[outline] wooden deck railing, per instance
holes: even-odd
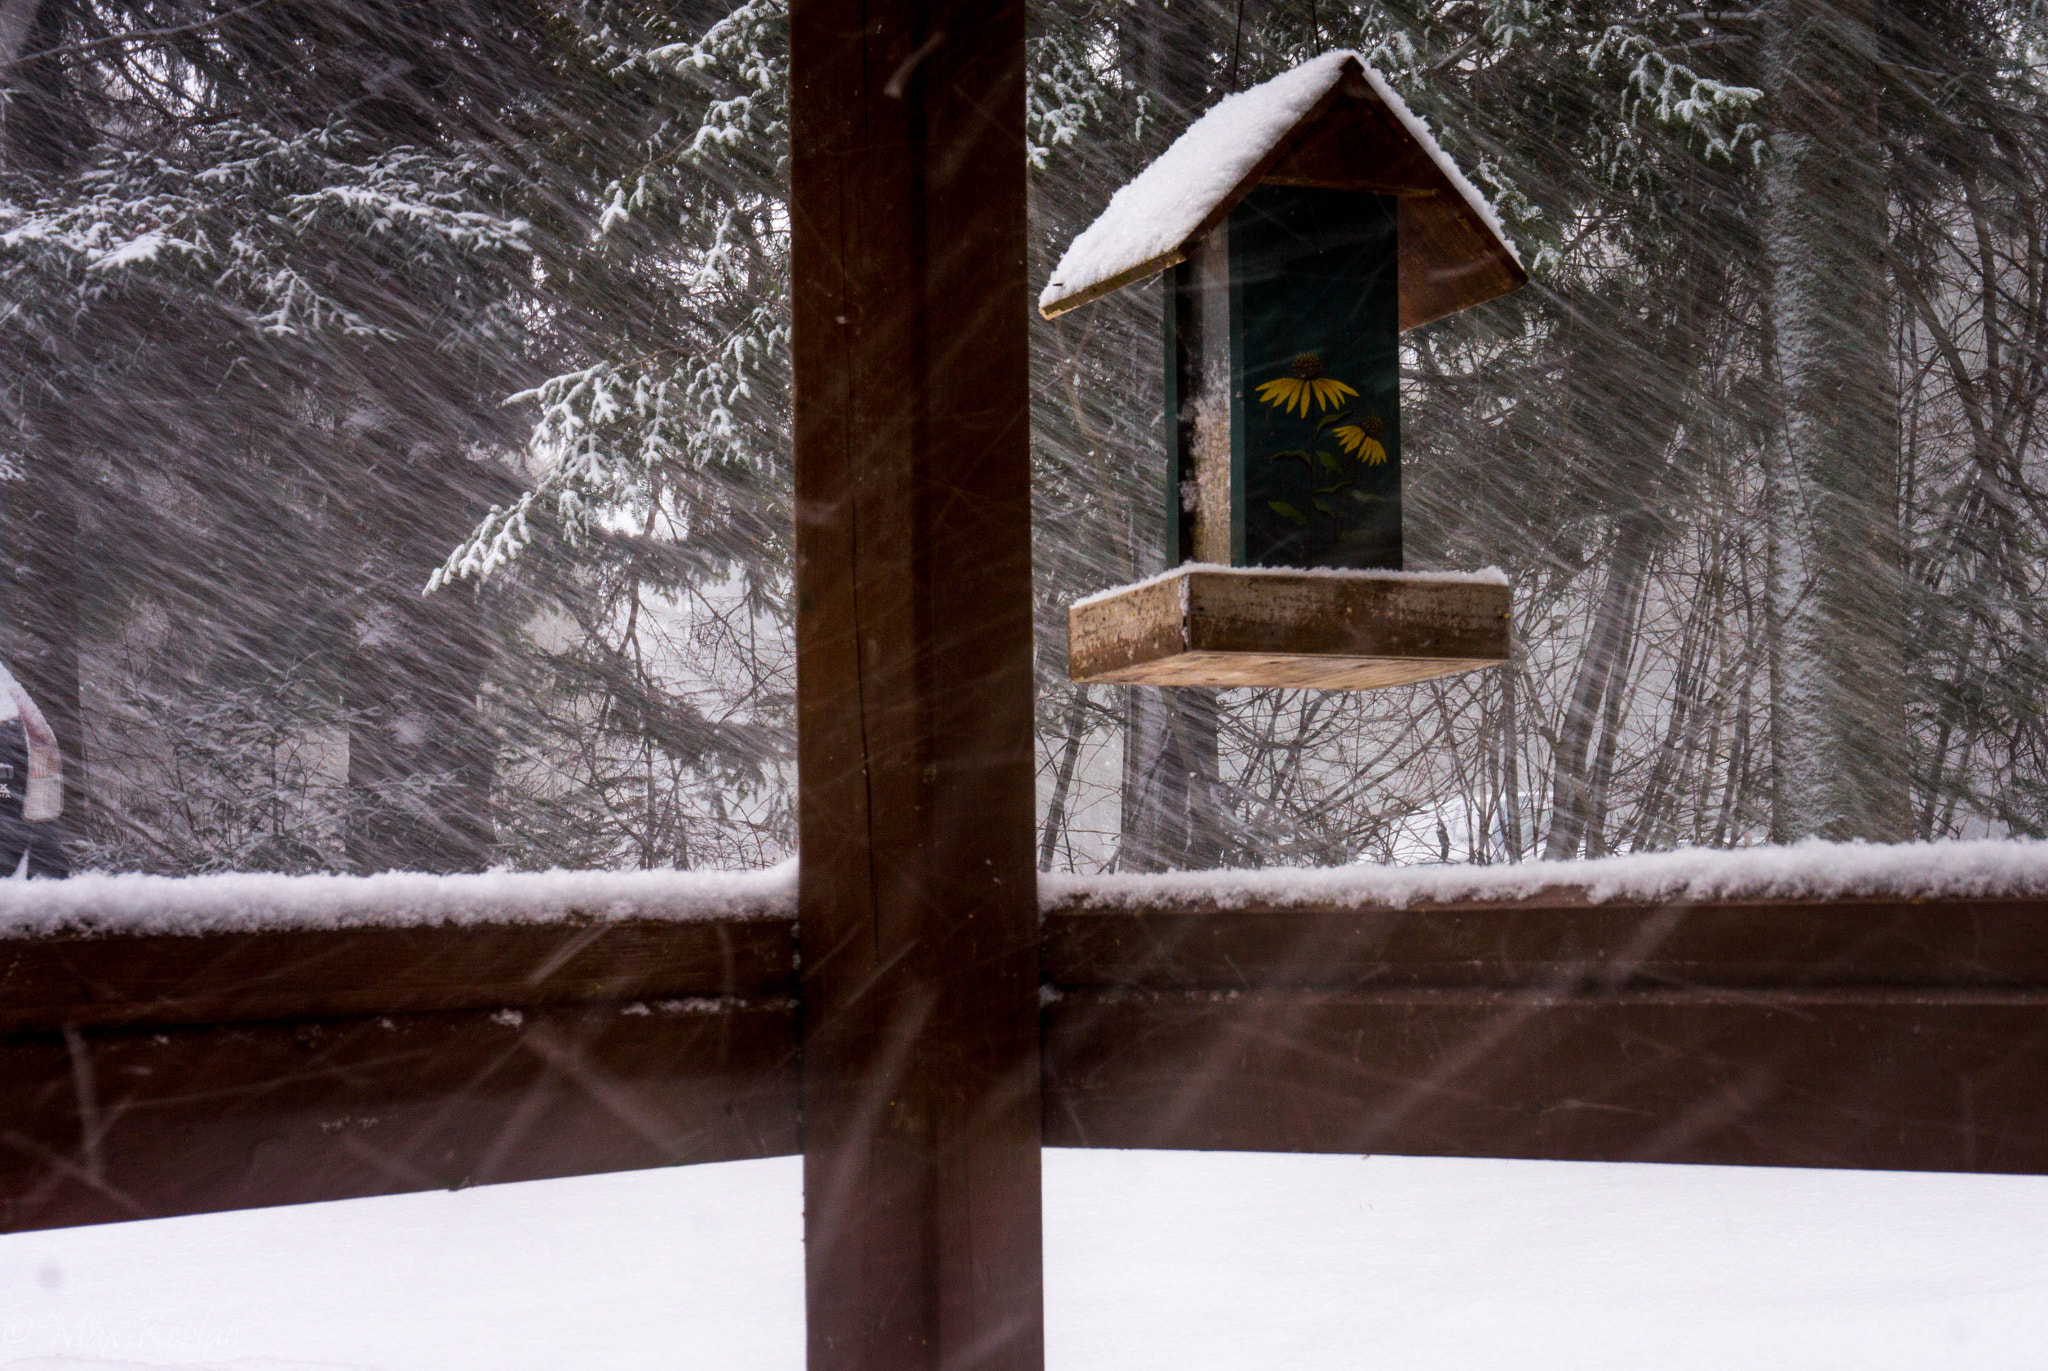
[[[2048,1172],[2048,901],[2039,897],[1598,903],[1565,887],[1511,900],[1384,906],[1092,909],[1075,899],[1043,919],[1045,1143],[1056,1146],[1224,1148],[2022,1172]],[[801,1147],[793,920],[760,912],[746,917],[161,935],[48,936],[0,941],[0,1229],[23,1229],[796,1152]]]

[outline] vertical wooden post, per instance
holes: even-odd
[[[810,1367],[1039,1369],[1043,1361],[1039,1175],[1040,1121],[1033,806],[1023,98],[1024,21],[1020,0],[796,0],[791,12],[792,164],[805,1186]]]

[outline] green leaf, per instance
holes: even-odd
[[[1316,509],[1320,512],[1330,516],[1335,517],[1339,515],[1339,510],[1331,501],[1317,496],[1313,502]]]
[[[1341,464],[1335,456],[1329,452],[1318,450],[1315,455],[1324,468],[1334,474],[1341,474],[1343,469]]]
[[[1306,526],[1310,521],[1308,517],[1304,515],[1287,502],[1276,500],[1272,500],[1267,502],[1270,510],[1293,523],[1299,526]]]

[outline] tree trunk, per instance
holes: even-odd
[[[1121,836],[1117,867],[1129,871],[1209,868],[1221,863],[1226,846],[1226,808],[1221,798],[1218,738],[1221,709],[1217,690],[1201,688],[1130,688],[1126,731]],[[1155,151],[1179,133],[1206,105],[1213,74],[1217,13],[1213,6],[1197,3],[1170,5],[1163,0],[1145,0],[1128,8],[1119,29],[1121,60],[1134,88],[1152,101],[1147,121]],[[1172,552],[1141,552],[1132,571],[1139,577],[1162,569]]]
[[[1508,862],[1520,862],[1524,855],[1523,818],[1524,808],[1521,793],[1520,758],[1520,737],[1517,716],[1515,665],[1512,660],[1498,672],[1501,691],[1501,739],[1500,743],[1504,820],[1505,857]]]
[[[1568,390],[1575,428],[1593,460],[1590,476],[1613,510],[1615,529],[1605,582],[1553,751],[1553,796],[1542,856],[1551,861],[1575,856],[1588,836],[1596,808],[1605,806],[1596,788],[1594,730],[1610,697],[1618,703],[1632,646],[1628,638],[1649,562],[1670,530],[1664,512],[1676,464],[1687,455],[1673,446],[1695,414],[1698,374],[1706,349],[1707,323],[1722,306],[1726,280],[1720,244],[1687,230],[1641,264],[1655,286],[1642,293],[1574,299],[1573,315],[1585,322],[1571,331],[1565,344],[1572,352]]]
[[[1082,685],[1074,691],[1066,716],[1064,741],[1043,826],[1038,865],[1040,872],[1049,872],[1066,826],[1069,797],[1087,724],[1089,688]]]
[[[1784,413],[1785,482],[1774,494],[1774,614],[1780,649],[1773,832],[1776,837],[1902,841],[1911,836],[1901,633],[1905,611],[1898,503],[1899,421],[1892,365],[1885,249],[1888,229],[1883,150],[1876,130],[1880,91],[1873,5],[1867,0],[1776,0],[1765,8],[1766,85],[1776,116],[1766,188],[1765,244],[1773,276],[1773,322]]]
[[[1595,798],[1589,758],[1595,726],[1609,693],[1621,687],[1615,677],[1628,653],[1627,635],[1639,585],[1648,561],[1656,516],[1644,508],[1626,514],[1619,525],[1604,587],[1553,754],[1553,799],[1543,855],[1547,861],[1573,858],[1586,838]]]
[[[1218,771],[1220,711],[1218,692],[1210,689],[1130,688],[1118,870],[1138,872],[1213,868],[1222,862],[1225,850],[1225,814]]]
[[[354,522],[363,560],[346,694],[350,717],[348,855],[354,870],[475,871],[488,866],[493,835],[489,806],[496,748],[477,704],[491,654],[479,594],[466,584],[423,595],[426,580],[486,504],[477,487],[483,473],[458,453],[366,460],[362,498]],[[378,433],[388,448],[403,450],[402,436]]]
[[[13,171],[61,172],[72,168],[90,139],[90,131],[73,104],[70,84],[62,60],[38,55],[63,45],[68,7],[57,0],[0,0],[0,84],[8,93],[0,103],[0,162]]]
[[[1619,658],[1607,676],[1601,728],[1601,741],[1586,789],[1584,812],[1584,853],[1589,859],[1608,855],[1606,832],[1610,786],[1623,715],[1622,706],[1633,661],[1639,622],[1644,578],[1639,572],[1635,578],[1634,597],[1626,606]]]

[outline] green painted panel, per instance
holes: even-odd
[[[1401,564],[1399,373],[1396,201],[1391,197],[1310,188],[1259,187],[1232,214],[1229,226],[1232,292],[1234,503],[1241,523],[1239,565],[1399,569]]]

